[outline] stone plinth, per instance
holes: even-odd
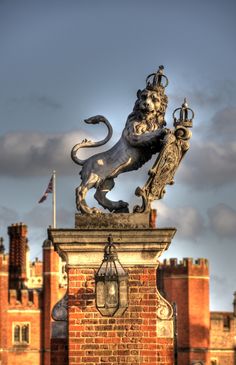
[[[160,229],[153,229],[149,227],[149,218],[141,215],[111,215],[107,214],[105,219],[96,219],[96,216],[76,216],[76,229],[49,229],[49,238],[60,255],[67,261],[68,275],[68,334],[69,352],[68,365],[75,365],[81,364],[92,365],[102,364],[107,365],[131,365],[136,364],[155,365],[173,365],[173,347],[172,308],[168,302],[158,294],[156,283],[156,270],[159,256],[169,247],[176,230],[172,228]],[[122,317],[103,317],[97,310],[95,306],[95,287],[94,276],[103,259],[104,249],[109,234],[113,235],[113,240],[117,249],[119,259],[129,276],[129,307]],[[111,219],[111,226],[108,228],[109,215]]]
[[[139,228],[137,229],[144,228],[150,228],[150,223],[151,211],[146,212],[137,214],[138,213],[129,213],[131,214],[123,213],[114,214],[112,213],[102,213],[95,216],[90,214],[75,214],[75,228],[91,229],[91,227],[98,229],[109,228],[109,229],[116,228]]]

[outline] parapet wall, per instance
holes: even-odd
[[[9,290],[9,309],[40,309],[41,307],[41,292],[37,290],[26,290],[28,289],[16,290],[13,289]]]
[[[168,275],[180,275],[201,276],[209,276],[209,267],[208,260],[204,258],[199,258],[195,260],[192,258],[184,258],[181,260],[176,259],[178,258],[169,258],[171,259],[166,259],[159,265],[158,270],[162,270],[163,271]]]

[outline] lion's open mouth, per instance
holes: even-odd
[[[142,110],[141,108],[142,113],[146,114],[150,114],[154,112],[153,108],[152,110],[151,110],[147,108],[143,108]]]

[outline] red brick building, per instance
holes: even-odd
[[[210,351],[211,365],[230,365],[236,363],[236,313],[232,312],[211,312],[210,315],[211,330],[210,331]]]
[[[209,272],[208,261],[205,259],[194,260],[190,258],[184,258],[181,262],[176,259],[165,260],[159,267],[157,273],[157,277],[159,289],[169,302],[177,304],[177,328],[178,334],[177,338],[178,356],[178,364],[183,365],[194,364],[196,360],[202,360],[202,364],[213,365],[235,365],[236,361],[236,298],[234,301],[234,310],[231,312],[209,312]]]
[[[9,250],[9,254],[4,254],[4,247],[2,241],[0,247],[0,364],[3,365],[48,365],[52,363],[50,359],[52,348],[58,350],[62,341],[63,351],[63,356],[66,356],[65,340],[57,339],[53,342],[51,338],[51,311],[56,302],[63,296],[66,290],[64,286],[65,278],[62,272],[62,265],[57,254],[51,245],[44,243],[43,250],[43,263],[38,260],[32,263],[29,262],[27,232],[27,226],[21,223],[13,225],[8,228],[8,232],[10,240]],[[61,365],[58,361],[56,365]]]
[[[27,225],[20,223],[9,227],[8,232],[10,240],[9,254],[5,254],[2,239],[0,243],[0,365],[49,365],[53,364],[62,365],[68,365],[67,342],[65,331],[60,329],[52,319],[51,314],[54,305],[65,295],[67,279],[65,271],[65,263],[61,261],[50,241],[46,240],[43,245],[43,263],[37,259],[32,263],[29,262],[29,250],[27,236]],[[235,312],[209,312],[209,271],[207,259],[199,259],[195,262],[191,259],[184,259],[180,262],[176,259],[170,259],[163,262],[157,270],[157,283],[159,290],[169,302],[177,304],[177,339],[175,343],[178,353],[178,365],[190,365],[201,359],[204,365],[234,365],[236,360],[235,351],[236,321]],[[147,313],[148,303],[140,303],[137,296],[142,294],[142,287],[150,288],[150,300],[153,301],[152,297],[154,288],[153,283],[154,277],[149,275],[150,268],[144,272],[132,271],[132,278],[138,286],[133,289],[131,295],[136,296],[137,302],[132,304],[132,315],[127,323],[120,322],[120,328],[127,327],[125,336],[134,335],[132,341],[136,341],[137,345],[130,344],[130,350],[133,354],[129,354],[129,359],[133,356],[134,364],[138,365],[136,352],[140,351],[156,363],[157,359],[153,351],[156,346],[154,335],[156,329],[151,329],[152,313]],[[83,347],[88,347],[87,360],[100,365],[97,360],[92,361],[89,352],[92,346],[94,352],[101,345],[95,342],[92,335],[94,329],[95,317],[87,319],[82,307],[83,301],[94,303],[88,286],[82,288],[86,293],[82,295],[80,304],[77,299],[71,297],[70,301],[77,300],[75,307],[81,307],[75,314],[75,318],[80,311],[85,324],[90,326],[86,338],[80,338],[78,332],[73,340],[73,345],[85,342]],[[108,342],[113,340],[106,334],[112,326],[112,319],[103,318],[99,324],[104,337],[102,345],[104,348],[103,355]],[[142,305],[146,320],[145,335],[136,330],[141,322],[137,317]],[[149,335],[149,326],[153,337],[153,349],[150,344],[144,348],[145,337]],[[119,347],[120,354],[118,359],[125,358],[127,350],[123,350]],[[107,356],[103,357],[103,364],[109,364],[109,355],[107,350]],[[86,274],[92,279],[94,273],[90,272]],[[164,340],[159,339],[161,347]],[[95,310],[91,306],[90,313]],[[169,343],[172,347],[173,339]],[[162,358],[161,363],[166,363]],[[78,348],[78,359],[80,353]]]

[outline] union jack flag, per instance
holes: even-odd
[[[53,174],[49,182],[49,183],[45,192],[41,198],[38,202],[39,203],[41,203],[45,201],[46,200],[49,193],[53,193]]]

